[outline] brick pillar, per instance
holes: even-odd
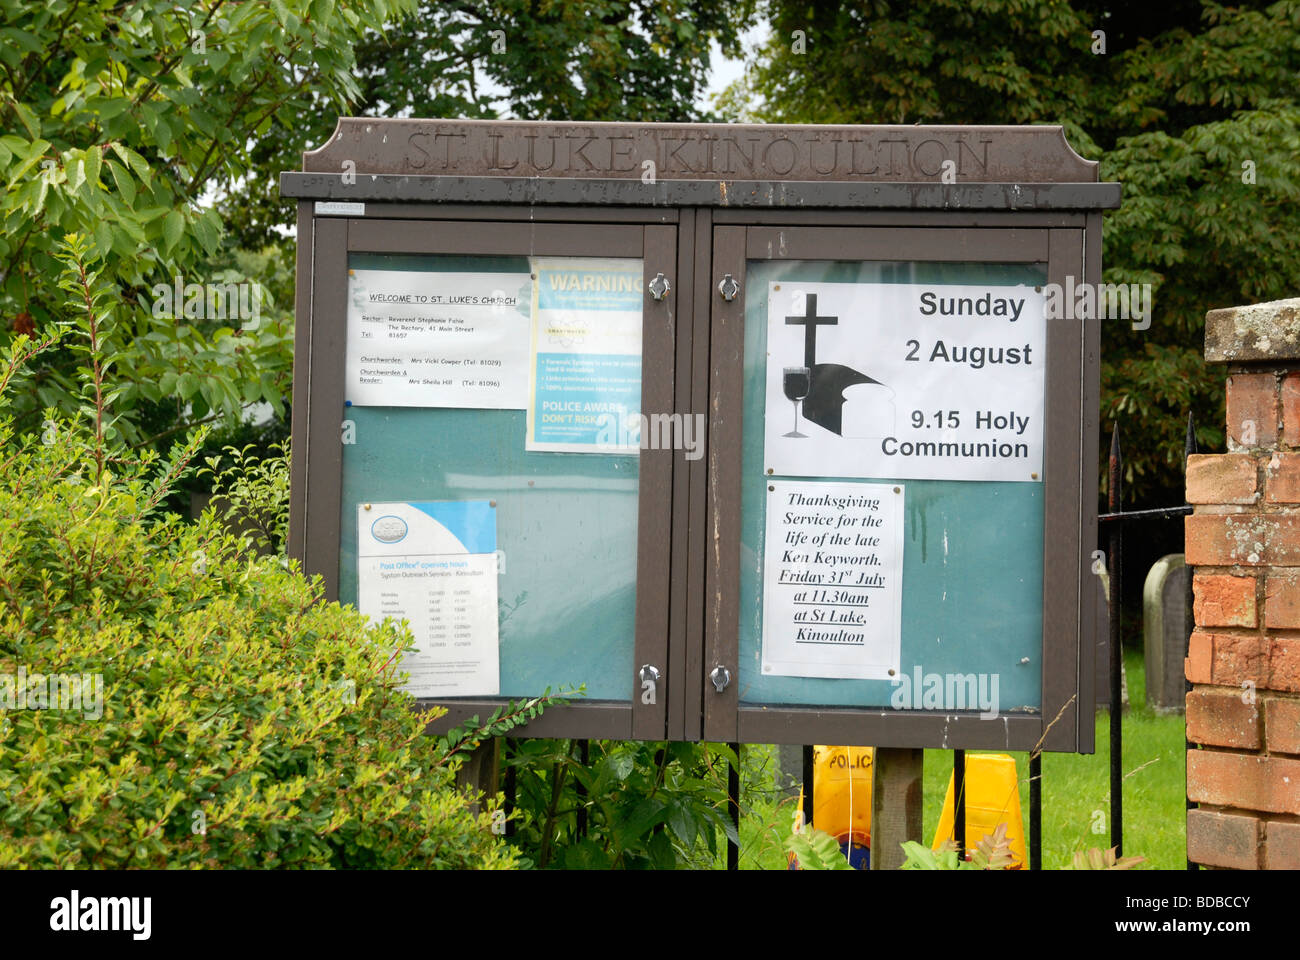
[[[1300,869],[1300,299],[1211,311],[1206,317],[1206,359],[1227,365],[1227,454],[1192,456],[1187,469],[1187,499],[1196,509],[1185,521],[1186,560],[1194,568],[1194,628],[1184,669],[1193,687],[1187,697],[1187,739],[1198,745],[1187,754],[1187,798],[1199,805],[1187,814],[1188,859],[1206,866],[1246,869]]]

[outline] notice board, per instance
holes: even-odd
[[[528,735],[1091,751],[1092,745],[1092,549],[1095,541],[1098,321],[1048,316],[1050,288],[1100,280],[1100,215],[1120,198],[1052,127],[794,127],[344,119],[332,139],[282,178],[282,193],[300,201],[291,550],[340,602],[410,623],[417,647],[404,662],[411,694],[448,711],[442,727],[550,689],[583,687],[583,695],[529,724]]]

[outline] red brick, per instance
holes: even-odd
[[[1259,749],[1262,741],[1260,729],[1260,713],[1257,702],[1245,703],[1241,692],[1216,690],[1212,688],[1194,688],[1186,696],[1186,739],[1196,743],[1247,749]]]
[[[1290,576],[1270,576],[1266,579],[1264,618],[1265,626],[1272,628],[1293,628],[1300,627],[1300,577]]]
[[[1275,821],[1265,823],[1264,858],[1264,870],[1300,870],[1300,823]]]
[[[1269,697],[1264,701],[1265,735],[1268,750],[1273,753],[1300,754],[1300,700]]]
[[[1290,515],[1228,514],[1196,514],[1185,518],[1185,550],[1187,563],[1196,566],[1259,565],[1300,566],[1300,516]]]
[[[1300,454],[1275,452],[1268,460],[1264,461],[1266,484],[1266,501],[1276,503],[1300,503]]]
[[[1260,869],[1259,818],[1245,814],[1220,812],[1192,808],[1187,813],[1186,836],[1188,861],[1204,865],[1237,869]]]
[[[1230,626],[1253,627],[1257,625],[1256,602],[1256,579],[1252,577],[1237,577],[1225,575],[1208,575],[1196,574],[1193,581],[1195,623],[1202,626]]]
[[[1264,475],[1266,483],[1266,499],[1271,503],[1300,503],[1300,454],[1290,454],[1276,453],[1264,462]]]
[[[1272,639],[1268,659],[1269,672],[1267,686],[1271,690],[1294,692],[1300,692],[1300,637],[1277,637]]]
[[[1300,814],[1300,760],[1287,758],[1193,749],[1187,755],[1187,780],[1188,798],[1194,802],[1279,813]]]
[[[1269,686],[1269,661],[1270,645],[1266,638],[1250,635],[1212,634],[1213,653],[1211,667],[1212,682],[1218,685],[1241,686],[1245,681],[1249,681],[1258,687]]]
[[[1281,402],[1283,425],[1283,441],[1292,446],[1300,446],[1300,373],[1294,372],[1286,375],[1283,379],[1281,385]]]
[[[1278,439],[1278,385],[1276,376],[1271,373],[1235,374],[1227,379],[1227,428],[1230,439],[1246,447],[1260,447],[1273,445]]]
[[[1215,455],[1193,455],[1188,458],[1186,474],[1186,499],[1190,504],[1250,504],[1255,502],[1257,485],[1256,459],[1246,454],[1219,454]]]
[[[1189,641],[1189,653],[1185,660],[1185,676],[1189,682],[1207,684],[1212,680],[1212,663],[1213,659],[1212,640],[1212,635],[1201,631],[1193,631]]]

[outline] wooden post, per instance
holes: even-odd
[[[500,738],[493,737],[483,741],[466,757],[456,774],[456,787],[463,790],[469,789],[488,798],[495,796],[499,789],[498,783]],[[476,814],[483,809],[477,799],[470,804],[471,811]]]
[[[922,841],[923,750],[908,748],[879,748],[875,750],[873,768],[871,843],[871,870],[888,870],[900,868],[905,859],[900,843],[910,840]]]

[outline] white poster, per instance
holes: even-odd
[[[640,428],[643,265],[640,259],[564,258],[537,258],[532,261],[535,274],[526,445],[529,451],[636,454],[640,452]]]
[[[828,678],[890,680],[898,673],[901,653],[901,622],[904,486],[889,484],[769,481],[767,498],[763,596],[762,670],[765,675]]]
[[[349,269],[345,400],[354,405],[524,409],[527,403],[530,284],[529,274],[433,272]]]
[[[377,621],[387,617],[409,621],[416,649],[402,660],[401,668],[410,674],[406,690],[416,697],[489,696],[499,695],[498,605],[495,509],[488,500],[358,504],[358,610]]]
[[[766,383],[765,467],[777,476],[895,478],[1036,482],[1042,480],[1045,351],[1046,335],[1044,294],[1031,287],[925,284],[780,282],[769,284]]]

